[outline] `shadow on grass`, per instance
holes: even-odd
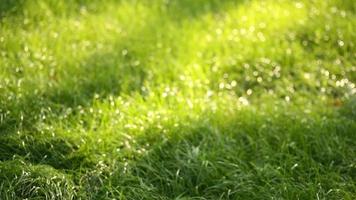
[[[31,1],[21,0],[2,0],[0,4],[0,19],[4,17],[12,18],[15,17],[24,17],[24,14],[31,13],[39,14],[43,13],[42,9],[44,5],[51,13],[59,16],[64,14],[63,12],[63,11],[67,12],[65,14],[79,14],[78,10],[83,7],[85,7],[94,12],[98,10],[96,3],[101,2],[98,0],[75,0],[68,2],[52,0],[35,0]],[[39,9],[34,12],[28,9],[35,9],[33,8]],[[66,10],[62,10],[62,8],[68,9]],[[115,0],[112,1],[115,2]],[[29,6],[31,7],[26,7]]]
[[[340,112],[338,117],[332,116],[307,116],[303,113],[295,113],[281,110],[277,112],[257,112],[247,109],[231,114],[202,114],[200,118],[186,123],[180,121],[178,127],[168,126],[163,128],[169,130],[169,135],[154,127],[147,129],[146,133],[136,138],[138,148],[145,147],[148,142],[150,146],[147,153],[131,155],[128,161],[120,157],[114,166],[107,168],[105,164],[98,170],[96,165],[77,153],[75,143],[65,139],[55,138],[41,140],[37,138],[22,147],[18,139],[10,140],[0,139],[0,147],[6,147],[6,151],[0,151],[0,155],[6,165],[13,165],[18,168],[16,162],[10,163],[13,158],[20,156],[27,162],[37,165],[45,164],[58,169],[76,170],[86,168],[90,168],[94,170],[92,174],[87,174],[88,183],[82,182],[80,186],[82,195],[86,194],[98,199],[112,198],[122,195],[135,199],[170,198],[168,199],[203,197],[209,199],[258,199],[262,196],[268,198],[272,196],[292,199],[300,197],[307,199],[319,191],[319,195],[326,197],[342,198],[351,194],[335,193],[327,194],[330,189],[335,188],[351,192],[356,190],[352,181],[355,177],[354,170],[352,163],[356,138],[354,134],[355,126],[348,113]],[[286,187],[289,192],[284,193]]]
[[[307,199],[314,196],[316,191],[319,191],[319,195],[332,198],[346,198],[356,191],[352,181],[355,177],[355,170],[352,166],[355,142],[355,125],[344,117],[323,119],[307,118],[301,114],[289,113],[272,113],[279,116],[269,116],[272,114],[250,113],[248,111],[224,120],[214,117],[210,121],[205,118],[192,123],[190,127],[180,127],[167,139],[165,134],[155,132],[146,135],[150,138],[139,138],[138,141],[154,141],[158,142],[147,154],[125,167],[120,168],[109,178],[111,185],[117,187],[118,192],[134,198],[139,194],[147,194],[143,199],[158,198],[154,195],[161,194],[160,198],[179,199],[201,198],[212,199],[255,199],[275,197],[290,199],[300,198]],[[331,188],[340,188],[350,193],[327,193]],[[283,192],[286,188],[289,192]]]
[[[1,180],[0,189],[0,195],[3,200],[22,199],[74,199],[75,193],[75,188],[73,182],[65,174],[58,171],[48,166],[44,165],[40,165],[34,166],[28,163],[21,159],[17,158],[16,159],[4,162],[0,162],[0,182]]]
[[[2,0],[0,4],[0,19],[6,16],[11,16],[11,15],[15,16],[19,14],[20,13],[22,9],[24,4],[24,0]]]
[[[237,7],[239,3],[240,4],[244,2],[247,2],[247,0],[193,0],[195,1],[187,0],[170,0],[172,1],[167,1],[166,5],[167,11],[173,18],[174,19],[179,21],[184,20],[188,20],[197,18],[208,13],[220,14],[224,14],[224,10],[232,6],[233,7]]]

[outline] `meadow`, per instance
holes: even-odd
[[[352,0],[89,0],[0,0],[0,200],[29,199],[56,199],[60,200],[81,199],[174,199],[178,200],[199,199],[337,199],[356,200],[356,2]]]

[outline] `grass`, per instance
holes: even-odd
[[[66,1],[44,0],[1,0],[0,8],[0,199],[351,199],[356,199],[356,88],[356,3],[351,0],[223,0],[118,0],[98,1],[80,0]]]

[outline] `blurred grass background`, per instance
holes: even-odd
[[[355,96],[356,64],[356,17],[356,3],[351,0],[162,0],[70,0],[66,1],[44,0],[0,0],[0,199],[279,199],[356,199],[356,159],[356,100]]]

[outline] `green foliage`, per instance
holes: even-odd
[[[355,3],[351,0],[156,0],[80,0],[66,1],[44,0],[3,0],[0,4],[0,199],[351,199],[356,199],[356,130],[355,115],[356,28]]]
[[[73,199],[75,194],[73,182],[67,176],[60,172],[47,165],[39,165],[33,166],[18,158],[14,158],[13,160],[0,163],[0,176],[1,180],[0,189],[0,194],[3,199],[21,199],[25,198],[32,199]]]

